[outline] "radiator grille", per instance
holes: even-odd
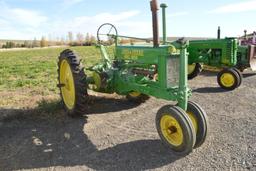
[[[176,56],[172,56],[167,59],[167,88],[172,88],[170,87],[178,86],[179,80],[179,70],[180,66],[179,61],[179,57],[178,55]]]

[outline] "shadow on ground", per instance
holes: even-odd
[[[11,114],[0,120],[0,170],[38,169],[58,166],[63,167],[85,166],[97,170],[140,170],[157,168],[175,161],[181,157],[171,154],[162,144],[159,140],[142,140],[122,143],[103,150],[98,150],[92,142],[88,138],[84,130],[84,126],[87,122],[86,117],[74,118],[67,117],[61,107],[60,103],[57,101],[49,103],[46,101],[39,103],[39,107],[35,109],[29,110],[0,109],[0,115],[8,113]],[[97,114],[115,111],[120,111],[135,107],[135,105],[125,100],[95,98],[95,103],[90,105],[88,113]],[[101,106],[98,106],[99,102]]]
[[[242,74],[244,78],[255,76],[256,76],[256,75],[255,71],[254,73],[244,73]]]
[[[198,88],[194,90],[193,91],[193,92],[198,93],[220,93],[227,92],[227,90],[225,90],[220,87],[204,87],[202,88]]]

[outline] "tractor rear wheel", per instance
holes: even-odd
[[[196,77],[202,72],[202,68],[201,64],[197,63],[193,63],[195,64],[188,65],[188,79],[190,80]]]
[[[81,115],[84,114],[86,106],[86,101],[88,97],[87,91],[86,76],[84,72],[84,68],[83,68],[81,63],[79,57],[76,55],[70,50],[66,50],[61,53],[59,57],[58,68],[58,82],[59,82],[58,86],[60,89],[60,94],[65,108],[68,114],[71,116]]]
[[[217,79],[219,85],[224,89],[229,90],[233,90],[239,86],[239,81],[240,83],[241,79],[238,73],[233,69],[230,68],[226,68],[224,69],[218,74]]]
[[[184,110],[177,106],[168,105],[163,107],[157,112],[156,119],[156,127],[159,135],[165,145],[175,152],[179,153],[180,154],[187,154],[191,152],[192,152],[194,146],[196,141],[196,133],[191,120]]]
[[[186,112],[191,120],[193,124],[196,134],[196,142],[194,148],[197,148],[201,146],[205,141],[207,136],[208,128],[208,118],[206,112],[197,104],[193,102],[189,101],[188,103],[188,107]]]

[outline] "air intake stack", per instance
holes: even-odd
[[[221,37],[221,29],[219,25],[217,35],[217,39],[220,39]]]

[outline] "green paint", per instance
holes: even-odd
[[[132,91],[136,91],[151,96],[168,100],[177,101],[180,107],[186,110],[187,108],[187,102],[190,95],[191,97],[191,92],[187,86],[187,60],[188,55],[186,49],[188,45],[187,42],[174,42],[167,45],[162,45],[156,49],[152,46],[115,46],[116,50],[115,59],[111,61],[107,54],[104,46],[100,46],[103,62],[90,68],[90,71],[103,72],[107,74],[107,84],[105,88],[100,92],[111,93],[115,92],[122,95],[125,95]],[[147,72],[147,74],[135,73],[135,69],[141,72]],[[115,39],[119,39],[117,35]],[[92,80],[89,77],[88,80]]]
[[[223,68],[221,67],[232,67],[236,66],[237,62],[237,53],[238,47],[237,39],[231,38],[225,38],[227,39],[223,39],[203,40],[194,40],[190,41],[190,44],[188,48],[189,55],[189,59],[188,63],[190,64],[197,63],[202,63],[210,66]]]

